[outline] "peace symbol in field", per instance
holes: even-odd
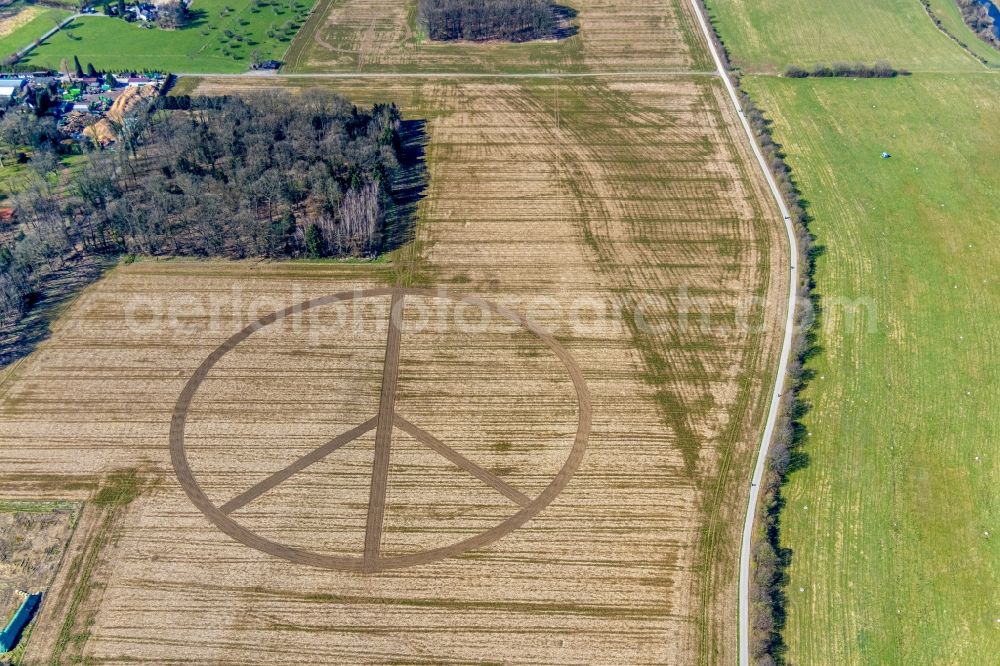
[[[267,315],[230,337],[204,360],[186,384],[174,408],[169,437],[172,464],[183,489],[197,508],[224,533],[252,548],[297,563],[332,569],[372,572],[427,563],[487,545],[510,533],[539,513],[562,491],[581,462],[590,431],[591,417],[590,396],[581,371],[564,347],[536,323],[501,305],[475,297],[449,297],[429,289],[402,288],[381,288],[323,296]],[[335,302],[390,297],[391,303],[378,412],[356,427],[334,435],[329,441],[260,480],[218,507],[202,490],[189,464],[184,440],[189,410],[199,387],[215,364],[227,353],[256,332],[288,316]],[[496,474],[480,466],[396,410],[396,391],[398,382],[401,340],[405,334],[403,313],[407,296],[451,300],[471,305],[509,320],[541,341],[559,359],[574,387],[578,417],[575,437],[564,464],[540,493],[532,497],[518,490]],[[230,514],[372,430],[376,436],[368,499],[363,551],[354,556],[324,554],[283,544],[264,537],[240,525]],[[498,492],[519,507],[516,513],[488,529],[460,541],[401,555],[387,555],[380,552],[393,430],[400,430],[444,459],[482,482],[484,492]]]

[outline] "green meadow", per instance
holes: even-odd
[[[848,61],[872,62],[883,57],[898,68],[926,71],[982,71],[985,67],[944,36],[932,22],[919,0],[838,0],[834,1],[796,0],[707,0],[713,22],[720,31],[735,65],[757,72],[782,72],[787,65],[811,66],[817,62]],[[933,5],[954,5],[954,0],[934,0]],[[974,39],[966,27],[964,36]]]
[[[883,664],[988,663],[998,647],[996,592],[1000,587],[1000,532],[995,534],[1000,476],[996,443],[1000,436],[1000,278],[998,191],[1000,142],[995,123],[1000,114],[1000,77],[986,73],[959,77],[938,74],[892,80],[794,80],[752,76],[744,85],[775,122],[777,140],[783,143],[814,220],[812,228],[826,251],[819,261],[816,279],[823,302],[822,354],[809,365],[817,374],[804,397],[814,406],[806,419],[808,467],[791,475],[782,520],[782,543],[793,549],[786,634],[792,662],[806,664],[840,663]]]
[[[813,407],[805,417],[807,466],[789,477],[781,521],[781,545],[792,549],[785,634],[789,664],[990,664],[1000,648],[996,590],[1000,588],[1000,534],[996,533],[1000,471],[996,442],[1000,441],[1000,312],[998,183],[1000,179],[1000,78],[936,27],[918,0],[816,2],[809,0],[710,0],[716,23],[735,63],[748,73],[742,85],[770,120],[812,216],[811,229],[824,251],[817,262],[816,289],[822,299],[820,354],[808,362],[815,375],[803,397]],[[895,79],[787,79],[772,75],[788,65],[842,60],[872,62],[879,57],[915,73]],[[931,5],[947,29],[992,63],[1000,63],[1000,55],[971,34],[950,0],[931,0]]]
[[[977,37],[968,27],[963,20],[956,0],[928,0],[933,12],[941,22],[944,28],[962,42],[977,56],[985,60],[990,68],[1000,68],[1000,52]]]
[[[60,22],[71,15],[70,11],[54,8],[45,7],[41,8],[22,8],[22,11],[40,11],[33,18],[11,32],[0,37],[0,58],[6,57],[28,46],[34,41],[56,26]]]
[[[98,69],[117,70],[122,69],[201,73],[237,73],[250,69],[253,51],[258,51],[262,59],[282,59],[292,39],[307,17],[315,0],[198,0],[193,6],[194,17],[190,24],[180,30],[162,30],[103,16],[81,17],[34,50],[25,61],[40,67],[59,68],[61,61],[78,57],[82,63],[93,63]]]

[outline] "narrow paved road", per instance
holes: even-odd
[[[718,71],[741,121],[751,147],[783,218],[787,236],[791,271],[784,336],[769,410],[750,484],[747,510],[744,522],[740,553],[738,627],[739,653],[739,666],[749,666],[750,660],[749,645],[749,609],[750,557],[753,531],[759,498],[761,482],[765,468],[769,445],[772,440],[781,400],[791,349],[798,279],[798,255],[796,239],[791,218],[776,182],[765,161],[732,83],[728,76],[711,34],[711,30],[699,0],[690,0]]]

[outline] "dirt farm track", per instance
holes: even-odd
[[[26,662],[201,663],[714,663],[734,661],[739,537],[753,457],[761,433],[783,329],[789,270],[782,223],[719,78],[705,74],[709,60],[686,1],[579,2],[580,33],[565,43],[480,53],[469,75],[448,77],[461,52],[413,46],[391,29],[394,3],[368,3],[364,22],[335,0],[324,10],[351,17],[340,30],[314,20],[319,40],[303,31],[302,69],[407,73],[339,79],[271,76],[182,79],[182,90],[216,95],[277,87],[292,100],[301,89],[322,84],[361,104],[392,100],[426,132],[427,182],[412,243],[376,262],[236,262],[144,259],[118,267],[79,296],[53,324],[51,337],[21,364],[0,370],[1,498],[84,501],[81,517],[31,637]],[[587,77],[621,66],[629,48],[612,35],[638,20],[634,47],[647,73]],[[503,78],[503,71],[542,69],[541,60],[574,70],[574,77]],[[420,66],[439,72],[421,79]]]

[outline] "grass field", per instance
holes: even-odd
[[[742,84],[770,119],[814,220],[810,226],[824,250],[815,279],[823,304],[822,353],[809,363],[816,375],[804,397],[814,406],[806,418],[808,468],[794,473],[785,491],[781,542],[792,550],[785,635],[791,664],[989,663],[998,650],[996,590],[1000,581],[1000,551],[994,534],[1000,469],[994,453],[1000,432],[997,352],[1000,254],[993,240],[1000,229],[996,198],[998,140],[995,120],[1000,110],[1000,79],[933,26],[919,2],[758,3],[712,0],[721,34],[737,64],[768,74],[790,63],[883,58],[914,71],[914,76],[890,80],[792,80],[764,75],[745,76]],[[952,2],[932,0],[932,6],[955,34],[996,63],[996,55],[972,43]]]
[[[934,13],[942,23],[943,27],[958,39],[965,43],[968,48],[978,56],[985,59],[991,68],[1000,68],[1000,52],[982,40],[971,31],[965,23],[961,15],[957,2],[953,0],[929,0],[931,8]]]
[[[53,28],[60,21],[71,15],[70,11],[59,9],[31,5],[33,6],[19,7],[14,11],[6,10],[0,15],[0,57],[5,57],[24,48]]]
[[[596,0],[579,0],[570,4],[579,14],[574,20],[580,31],[575,35],[558,41],[542,41],[519,44],[499,43],[481,44],[432,42],[420,34],[415,22],[416,0],[322,0],[316,13],[297,37],[288,54],[289,71],[300,72],[345,71],[380,72],[514,72],[651,71],[675,69],[710,69],[706,55],[694,30],[687,3],[673,0],[639,0],[627,3]]]
[[[101,16],[81,17],[33,51],[25,61],[35,66],[58,69],[62,60],[78,56],[82,64],[92,63],[99,69],[146,69],[177,72],[206,72],[233,73],[249,70],[254,50],[259,51],[262,59],[282,59],[294,36],[306,19],[315,0],[266,0],[258,5],[252,0],[199,0],[193,9],[195,17],[191,24],[181,30],[171,31],[146,28],[120,20]]]
[[[817,62],[828,63],[839,60],[872,62],[883,57],[897,67],[917,71],[982,71],[984,67],[955,44],[941,35],[918,0],[838,0],[834,2],[817,2],[813,0],[707,0],[713,21],[721,32],[735,65],[757,72],[780,72],[790,64],[809,66]]]
[[[426,121],[429,182],[414,243],[381,264],[142,262],[119,268],[80,297],[45,344],[2,384],[0,427],[14,436],[14,455],[0,476],[0,493],[87,497],[95,481],[113,469],[133,468],[156,485],[134,501],[104,557],[111,577],[73,612],[91,622],[80,657],[96,660],[284,661],[471,661],[516,654],[521,661],[714,662],[733,658],[737,535],[742,493],[774,361],[786,274],[778,220],[768,205],[718,81],[701,77],[639,77],[588,80],[414,79],[344,80],[336,86],[358,103],[394,99],[409,117]],[[174,401],[198,363],[229,334],[263,312],[321,294],[401,280],[414,284],[449,286],[522,309],[555,333],[581,369],[591,395],[593,426],[582,465],[565,490],[529,524],[480,549],[431,564],[367,575],[294,565],[247,548],[214,529],[183,494],[170,467],[167,438]],[[292,457],[371,414],[378,401],[384,334],[373,322],[365,333],[310,344],[307,329],[257,337],[210,372],[191,418],[191,466],[214,501],[222,502]],[[531,339],[488,332],[484,336],[430,334],[403,337],[398,403],[406,416],[531,496],[560,465],[578,413],[563,372]],[[374,447],[370,435],[233,514],[268,537],[326,552],[358,553]],[[512,507],[400,435],[393,443],[382,549],[402,554],[475,532],[509,514]],[[665,298],[644,311],[651,322],[672,324],[690,297],[703,309],[692,324],[643,333],[618,318],[645,296]],[[170,302],[180,325],[129,327],[130,303]],[[574,330],[569,313],[580,298],[606,306],[610,321]],[[198,92],[238,92],[269,85],[266,78],[203,79]],[[32,638],[40,658],[61,641],[53,632]],[[214,327],[209,302],[222,308]],[[282,80],[294,90],[309,82]]]
[[[745,85],[773,119],[815,220],[812,228],[827,251],[819,263],[818,288],[827,303],[821,357],[812,364],[817,374],[806,397],[815,407],[807,419],[809,467],[793,476],[783,517],[783,542],[794,550],[789,588],[788,656],[797,663],[966,663],[989,663],[998,648],[996,590],[1000,584],[1000,546],[995,531],[1000,473],[995,443],[1000,439],[1000,400],[994,388],[1000,381],[1000,320],[997,316],[1000,217],[996,205],[1000,143],[994,125],[1000,110],[1000,80],[992,74],[962,76],[928,75],[893,81],[796,81],[752,76]],[[878,158],[882,149],[894,154],[890,161]]]

